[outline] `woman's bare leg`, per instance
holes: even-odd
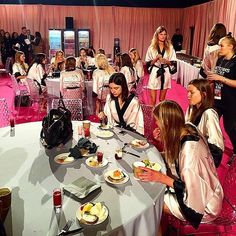
[[[166,96],[167,90],[168,89],[162,89],[164,90],[160,90],[159,100],[160,102],[164,101]]]
[[[156,95],[157,91],[152,89],[150,89],[150,104],[151,106],[155,106],[156,102]]]

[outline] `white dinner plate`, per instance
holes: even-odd
[[[89,167],[96,168],[100,168],[106,166],[108,164],[108,160],[104,158],[103,157],[103,161],[101,163],[97,162],[97,158],[96,156],[92,156],[88,158],[87,158],[85,162],[87,166],[88,165]]]
[[[88,225],[97,225],[105,221],[107,218],[109,214],[108,209],[104,204],[102,204],[102,208],[103,214],[101,217],[98,217],[98,221],[94,223],[88,223],[82,220],[83,214],[83,210],[82,212],[83,207],[88,203],[84,203],[86,204],[81,205],[76,212],[76,215],[77,219],[81,222],[80,223]]]
[[[104,138],[110,138],[114,136],[114,133],[108,130],[100,130],[95,133],[95,134],[97,137]]]
[[[127,175],[124,171],[123,171],[119,169],[113,169],[115,170],[110,170],[104,173],[104,178],[108,183],[116,185],[120,185],[126,183],[129,179],[128,173]],[[122,171],[123,175],[124,173],[124,178],[123,176],[122,180],[118,181],[120,180],[117,181],[110,178],[110,177],[114,176],[111,174],[116,170]]]
[[[145,149],[149,147],[149,143],[145,140],[137,139],[135,139],[130,142],[130,146],[135,149]]]
[[[71,153],[62,153],[58,155],[54,158],[54,160],[55,162],[62,165],[69,164],[73,162],[74,162],[75,158],[74,160],[74,157],[71,157],[67,156]]]

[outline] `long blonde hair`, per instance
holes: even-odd
[[[27,64],[23,61],[20,60],[20,57],[23,55],[25,55],[24,52],[20,51],[17,51],[15,55],[15,62],[18,63],[19,63],[23,70],[27,72],[28,68],[28,64]]]
[[[97,54],[95,58],[96,64],[98,68],[104,70],[108,72],[108,74],[111,74],[115,72],[112,66],[109,65],[107,57],[103,54]]]
[[[166,32],[167,35],[165,40],[164,43],[164,47],[169,57],[170,51],[170,49],[171,45],[172,45],[168,35],[167,32],[166,28],[163,26],[159,26],[156,30],[151,41],[151,43],[150,47],[154,48],[152,49],[157,49],[157,48],[159,44],[158,34],[164,32]]]

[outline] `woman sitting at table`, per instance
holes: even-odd
[[[144,126],[143,115],[138,99],[134,94],[129,92],[125,76],[121,73],[113,73],[109,79],[110,95],[111,96],[107,96],[106,105],[105,103],[104,111],[99,113],[98,118],[103,119],[107,118],[109,125],[117,125],[126,129],[130,130],[135,131],[141,134],[144,134]]]
[[[77,60],[76,63],[76,67],[80,68],[80,69],[84,70],[88,68],[88,66],[93,64],[92,61],[93,61],[91,57],[87,55],[87,52],[85,48],[81,48],[79,51],[79,57],[75,60]]]
[[[78,69],[76,69],[76,61],[75,57],[70,57],[66,58],[65,67],[65,71],[61,72],[60,77],[60,91],[63,97],[63,98],[72,99],[83,99],[84,97],[84,88],[85,90],[84,81],[84,76],[82,70]]]
[[[189,83],[187,88],[188,92],[188,96],[189,106],[185,116],[186,120],[192,122],[202,133],[207,140],[209,148],[213,157],[216,167],[220,167],[219,166],[221,162],[224,148],[224,143],[222,134],[219,123],[219,118],[217,112],[213,109],[213,105],[214,101],[213,94],[209,81],[204,79],[195,79]]]
[[[127,53],[123,53],[121,56],[121,65],[120,72],[124,74],[127,82],[129,91],[134,90],[135,90],[136,86],[137,79],[137,75],[136,70],[133,65],[130,57]]]
[[[183,221],[187,220],[194,228],[198,228],[200,222],[210,222],[216,219],[221,210],[223,197],[223,190],[219,181],[213,159],[211,155],[207,144],[205,140],[198,130],[190,123],[185,123],[184,114],[181,107],[176,102],[167,100],[158,104],[153,111],[156,120],[156,124],[159,126],[165,149],[164,158],[168,169],[167,174],[144,167],[139,168],[143,171],[139,174],[139,178],[143,181],[159,182],[163,184],[167,185],[167,191],[164,198],[164,212],[173,215]]]
[[[107,95],[110,93],[109,84],[109,80],[110,76],[116,71],[109,65],[107,58],[104,54],[97,54],[96,59],[95,57],[97,69],[93,72],[93,94],[96,98],[96,114],[97,116],[102,109],[102,105],[104,105],[106,100]]]
[[[38,85],[41,91],[42,88],[42,92],[46,92],[46,87],[45,80],[47,76],[47,74],[45,70],[45,64],[47,63],[47,59],[45,54],[43,53],[38,53],[35,57],[33,61],[28,70],[28,73],[27,78],[29,78],[35,81]]]
[[[25,83],[25,80],[27,76],[28,65],[29,64],[25,63],[25,56],[24,52],[20,51],[17,51],[15,55],[15,63],[14,63],[12,68],[14,77],[18,80],[16,81],[19,82]]]
[[[65,60],[64,53],[62,50],[58,50],[55,55],[54,58],[53,56],[50,62],[51,64],[51,69],[52,67],[53,71],[61,71],[65,68],[62,67],[62,68],[59,66],[64,65]]]

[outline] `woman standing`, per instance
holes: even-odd
[[[124,74],[120,73],[115,73],[111,75],[109,80],[110,94],[107,98],[106,103],[104,108],[104,112],[100,112],[98,116],[101,120],[107,118],[108,124],[112,126],[117,125],[126,129],[130,130],[135,131],[141,134],[144,134],[144,127],[143,114],[137,97],[133,94],[129,92],[127,83]]]
[[[218,44],[218,43],[221,38],[226,36],[226,27],[221,23],[216,23],[212,28],[208,37],[208,40],[207,45],[204,51],[204,54],[202,63],[200,71],[200,75],[204,78],[208,77],[207,76],[207,72],[209,71],[213,71],[215,67],[218,58],[218,54],[220,47]]]
[[[129,51],[129,55],[131,59],[133,65],[136,70],[138,78],[138,80],[142,78],[144,76],[144,72],[143,63],[139,54],[138,50],[134,48],[131,48]]]
[[[102,109],[103,109],[102,105],[104,106],[106,99],[107,95],[110,93],[109,84],[109,80],[110,76],[116,71],[109,65],[107,58],[104,54],[97,54],[95,59],[97,68],[93,73],[93,94],[96,98],[96,114],[97,116]]]
[[[231,35],[221,38],[218,45],[220,45],[219,58],[217,61],[215,69],[215,73],[211,72],[208,72],[208,78],[210,81],[214,81],[215,107],[220,118],[223,115],[224,126],[225,130],[228,135],[233,146],[233,156],[229,159],[228,164],[231,164],[232,160],[236,157],[236,111],[235,107],[236,95],[236,41]]]
[[[152,39],[151,44],[147,50],[146,59],[147,68],[150,74],[148,83],[148,87],[150,90],[150,97],[152,107],[156,104],[156,98],[157,90],[160,90],[159,101],[165,100],[167,89],[171,88],[171,78],[170,69],[171,61],[176,59],[176,55],[170,40],[167,35],[167,29],[163,26],[159,26],[155,32]]]
[[[32,42],[33,55],[37,55],[38,53],[42,53],[43,51],[43,42],[40,32],[36,31],[35,34],[34,40]]]
[[[189,106],[185,115],[186,120],[194,124],[201,132],[207,140],[209,148],[213,157],[216,167],[220,167],[219,166],[221,162],[224,149],[224,143],[222,134],[219,123],[219,118],[217,112],[213,108],[214,99],[211,87],[209,81],[204,79],[195,79],[190,82],[187,87],[188,95]]]
[[[12,68],[13,70],[13,74],[14,76],[17,80],[17,82],[21,81],[21,82],[25,83],[25,79],[27,78],[28,65],[29,64],[25,63],[25,54],[21,51],[17,51],[15,55],[15,63],[14,63]]]
[[[219,181],[214,163],[205,140],[192,124],[186,124],[185,121],[184,114],[181,108],[176,102],[167,100],[160,103],[156,106],[153,112],[156,120],[156,123],[161,131],[162,140],[164,141],[165,154],[164,158],[166,162],[168,170],[166,174],[150,169],[151,168],[139,167],[143,172],[139,174],[139,178],[143,181],[159,182],[163,184],[167,185],[167,191],[164,197],[164,212],[173,215],[179,219],[184,221],[187,220],[194,228],[198,228],[200,222],[211,222],[217,217],[221,210],[223,195],[223,190]]]
[[[60,89],[61,93],[63,96],[63,98],[72,99],[83,99],[84,97],[84,92],[85,88],[84,81],[84,77],[83,73],[80,69],[76,69],[76,59],[73,57],[68,57],[67,59],[66,57],[65,67],[65,71],[61,72],[60,77]]]
[[[129,91],[134,90],[135,90],[136,86],[137,78],[137,74],[135,69],[133,65],[130,57],[127,53],[123,53],[121,56],[121,65],[120,72],[124,74],[127,82]]]

